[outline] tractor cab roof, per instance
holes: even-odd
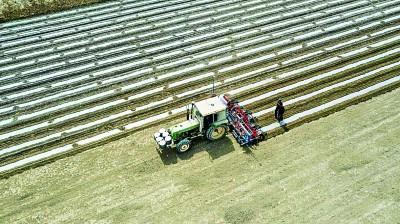
[[[216,97],[209,98],[195,103],[194,104],[199,111],[200,113],[203,117],[208,115],[217,113],[226,109],[226,105],[225,104],[220,98],[221,97],[216,96]]]

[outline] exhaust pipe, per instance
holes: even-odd
[[[189,120],[189,117],[190,113],[189,115],[190,109],[189,111],[189,106],[186,106],[186,119]]]

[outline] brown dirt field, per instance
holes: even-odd
[[[400,114],[400,88],[393,91],[294,129],[284,134],[266,141],[252,149],[241,149],[230,137],[215,143],[200,142],[190,153],[178,156],[173,153],[160,156],[156,151],[150,135],[159,127],[144,130],[122,139],[40,167],[0,180],[0,223],[213,223],[399,223],[400,217]]]
[[[62,0],[0,0],[0,22],[3,22],[22,18],[27,17],[60,11],[80,6],[85,5],[106,1],[108,0],[66,0],[68,1]]]

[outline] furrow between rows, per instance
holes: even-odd
[[[137,33],[124,29],[126,39],[118,39],[115,35],[115,29],[111,35],[113,38],[104,38],[103,34],[98,41],[92,41],[84,35],[79,37],[83,41],[75,41],[61,46],[50,43],[52,47],[57,46],[56,49],[49,48],[41,50],[37,49],[31,53],[29,53],[25,56],[19,52],[15,52],[14,61],[19,61],[19,65],[11,65],[0,69],[1,70],[12,72],[8,69],[18,69],[27,66],[32,66],[34,63],[45,64],[47,56],[42,59],[37,57],[42,54],[45,55],[53,54],[52,61],[60,61],[66,57],[71,59],[66,61],[73,65],[77,56],[85,55],[84,56],[95,54],[97,60],[115,55],[119,52],[125,52],[146,47],[150,48],[158,45],[155,44],[169,43],[175,40],[179,40],[185,37],[190,37],[197,33],[198,35],[206,31],[209,33],[220,30],[223,27],[217,26],[223,18],[218,18],[218,23],[208,20],[206,24],[196,24],[195,30],[185,22],[183,27],[176,24],[181,22],[168,22],[167,31],[161,29],[155,32],[147,29],[143,29],[139,27],[135,27]],[[227,17],[227,22],[222,22],[227,29],[226,25],[234,26],[238,21],[247,22],[244,20],[235,19],[223,12],[222,16]],[[224,10],[216,10],[216,12],[211,10],[212,13],[217,15]],[[262,15],[268,15],[270,10],[269,10],[263,11]],[[282,11],[283,13],[283,8],[279,7],[280,11],[272,10],[271,11],[275,13]],[[194,17],[194,21],[198,20],[203,21],[203,17],[198,18]],[[240,14],[252,13],[252,11],[248,10],[245,12],[241,12]],[[3,61],[7,63],[14,58],[8,58]],[[110,50],[110,47],[117,48],[118,51]],[[26,60],[33,56],[35,60]],[[24,50],[32,45],[29,45],[22,48]],[[145,27],[151,28],[154,26],[145,25]],[[18,74],[19,78],[25,74]],[[165,49],[166,47],[161,45],[160,47]],[[210,16],[205,16],[205,18],[210,18]],[[39,47],[43,48],[40,43]],[[117,38],[115,42],[112,40]],[[112,52],[112,54],[106,53],[108,52]],[[155,38],[154,41],[150,39]],[[242,11],[247,9],[246,7]],[[94,42],[91,44],[88,42]],[[211,26],[207,24],[212,24]]]
[[[108,81],[106,80],[105,80],[101,82],[108,83],[113,84],[113,79],[112,79]],[[11,107],[6,108],[0,109],[0,111],[10,111]],[[126,81],[126,80],[121,78],[124,78],[126,77],[124,77],[120,78],[116,78],[122,81]],[[138,75],[137,74],[133,73],[132,78],[136,78],[134,77]],[[39,91],[41,90],[45,90],[47,89],[42,87],[38,89],[40,90]],[[98,88],[97,84],[92,87]],[[25,94],[21,94],[21,97],[24,97],[26,93]],[[149,71],[145,70],[144,73],[151,71],[149,69]],[[33,92],[28,91],[26,91],[30,94]],[[139,73],[144,71],[139,71],[139,72],[138,76],[139,75],[141,74]],[[31,91],[36,92],[38,91],[33,90]],[[180,66],[179,64],[175,66]],[[88,90],[87,88],[86,92]],[[33,101],[31,100],[30,100],[31,102]],[[257,53],[259,52],[254,52]],[[78,91],[73,91],[76,92]],[[127,78],[128,78],[127,76],[126,79]],[[16,95],[18,95],[17,93]],[[18,107],[20,107],[19,105]],[[114,79],[115,81],[115,78]],[[111,80],[111,83],[110,82]]]
[[[378,90],[400,82],[400,76],[396,76],[386,80],[353,93],[344,96],[334,100],[327,103],[322,104],[316,107],[299,113],[289,117],[285,119],[286,124],[290,124],[289,125],[307,117],[327,110],[339,105],[367,95],[373,92]],[[70,144],[59,148],[27,158],[21,160],[16,162],[5,165],[0,168],[0,173],[4,174],[5,173],[15,169],[21,168],[27,165],[37,162],[42,161],[67,152],[74,149],[74,145]],[[113,135],[119,134],[122,130],[115,129],[113,130],[99,135],[95,138],[87,139],[79,142],[76,144],[81,145],[90,144],[94,142],[99,141],[103,139],[111,137]],[[277,123],[273,123],[262,128],[263,131],[268,133],[280,127]]]
[[[212,72],[208,72],[203,75],[181,81],[176,82],[168,85],[163,86],[159,86],[153,90],[145,91],[142,95],[142,93],[130,96],[132,97],[128,97],[128,100],[113,101],[104,105],[103,107],[99,105],[99,107],[93,108],[92,107],[87,110],[86,113],[90,112],[92,113],[99,109],[103,109],[107,107],[114,106],[120,103],[128,103],[130,100],[137,99],[141,96],[143,97],[150,94],[163,91],[165,89],[169,89],[171,92],[171,88],[175,88],[181,85],[197,81],[205,78],[209,78],[216,74]],[[293,58],[282,62],[282,64],[288,66],[293,65],[293,61],[301,62],[301,60],[309,60],[313,57],[306,57],[302,56],[295,60]],[[229,78],[222,82],[226,84],[236,80],[241,81],[244,79],[237,80],[240,78],[245,78],[246,75],[241,75],[234,78]],[[396,37],[380,42],[376,43],[370,46],[381,46],[383,42],[383,44],[387,44],[396,40]],[[328,52],[321,52],[317,51],[318,54],[310,53],[312,54],[305,54],[314,57],[319,57]],[[35,113],[32,115],[27,114],[27,116],[23,115],[21,118],[21,121],[31,118]],[[246,62],[241,63],[250,66],[255,66],[251,64],[253,63]],[[85,114],[85,112],[77,112],[74,116]],[[60,123],[58,122],[63,121],[66,119],[57,119],[55,123]],[[45,110],[42,114],[48,114],[50,111]],[[264,60],[271,60],[275,58],[268,57]],[[55,110],[57,111],[61,109],[59,105]],[[177,94],[181,97],[188,94]],[[67,118],[72,118],[71,115],[66,115]],[[81,101],[75,102],[81,105]],[[6,120],[3,120],[3,124],[8,121]],[[354,45],[358,44],[357,42],[353,42]],[[287,75],[292,74],[289,72],[285,74]],[[40,128],[40,123],[36,128]],[[356,51],[349,51],[353,52],[362,53]],[[368,49],[364,47],[359,49]],[[272,65],[272,67],[277,67],[276,65]],[[228,72],[232,72],[231,68]],[[265,72],[269,69],[264,69]],[[222,73],[217,74],[222,76]],[[288,61],[292,63],[285,63]],[[9,127],[6,129],[11,130]],[[287,50],[283,50],[286,52],[287,54]],[[257,60],[262,61],[263,60]],[[26,121],[23,122],[26,123]]]
[[[373,62],[374,60],[378,60],[388,56],[393,56],[393,54],[397,54],[400,50],[396,48],[389,51],[375,56],[370,58],[365,59],[336,70],[329,72],[307,79],[290,88],[295,88],[315,81],[321,79],[329,77],[348,69],[352,69],[356,67],[364,64]],[[182,108],[178,108],[175,110],[154,116],[146,119],[142,119],[132,124],[127,125],[122,129],[131,129],[137,127],[139,127],[147,122],[151,121],[161,119],[165,116],[171,116],[168,114],[175,114],[180,113],[184,111],[184,107]],[[37,140],[36,140],[14,147],[13,147],[0,151],[3,153],[9,153],[13,151],[16,152],[21,149],[21,148],[33,143],[33,144],[38,143]],[[42,141],[47,141],[52,138],[57,138],[62,136],[62,133],[58,133],[60,134],[51,135],[39,140]],[[261,97],[257,97],[252,101],[262,100],[259,98],[265,98],[269,96],[264,95],[259,96]],[[255,86],[250,85],[248,89],[241,89],[241,91],[249,91]],[[282,92],[287,91],[290,86],[288,87],[284,87],[279,91]],[[239,92],[231,91],[230,93],[235,94]],[[242,103],[249,103],[247,100]],[[271,92],[267,94],[271,94]]]
[[[75,113],[75,115],[71,114],[66,116],[66,118],[71,118],[88,113],[92,113],[99,110],[119,104],[123,104],[132,103],[136,100],[140,99],[140,97],[145,97],[158,92],[159,93],[167,89],[171,91],[175,88],[179,89],[181,85],[187,86],[188,83],[194,83],[202,80],[207,79],[216,74],[212,72],[208,72],[203,75],[198,76],[173,83],[163,85],[159,86],[155,86],[155,89],[149,89],[142,93],[129,96],[126,101],[121,99],[116,101],[112,101],[109,103],[104,104],[104,106],[97,104],[95,108],[89,106],[88,110]],[[313,58],[320,57],[329,52],[323,52],[315,51],[319,54],[311,53],[305,54],[313,57],[308,57],[300,56],[298,60],[293,60],[297,58],[291,58],[291,59],[282,61],[282,66],[279,66],[275,64],[270,65],[266,68],[260,68],[263,72],[270,71],[274,68],[275,69],[281,68],[285,66],[292,66],[296,63],[302,62],[302,60],[309,60]],[[236,80],[238,81],[242,81],[246,78],[250,78],[248,73],[242,74],[238,76],[237,74],[233,73],[234,78],[226,78],[225,81],[221,80],[224,84],[229,84]],[[21,122],[24,121],[23,123],[26,124],[27,119],[43,114],[47,114],[52,111],[46,110],[45,109],[43,113],[27,115],[21,115]],[[364,45],[369,47],[372,46],[382,46],[382,44],[389,44],[394,41],[396,41],[396,38],[389,38],[389,39],[376,43],[372,45]],[[51,122],[53,125],[62,122],[67,122],[71,120],[65,119],[53,118],[53,122]],[[181,97],[189,94],[179,94],[179,92],[173,91],[175,95]],[[250,66],[256,65],[251,63],[248,61],[241,63]],[[59,111],[62,108],[59,106],[53,110]],[[83,105],[81,101],[75,101],[76,104]],[[349,52],[354,52],[361,53],[356,50],[352,50]],[[234,72],[231,68],[227,74]],[[358,45],[361,43],[354,42],[353,45]],[[269,57],[265,60],[274,60],[274,57],[269,59]],[[260,71],[258,69],[253,72],[255,74]],[[218,76],[223,76],[223,73],[219,73]],[[9,131],[13,129],[8,127],[7,130]],[[282,51],[288,53],[286,49]],[[40,128],[40,123],[36,128]],[[286,63],[287,61],[291,61],[291,63]],[[17,129],[21,129],[21,127],[16,127]],[[290,72],[287,72],[286,75],[290,74]],[[278,51],[277,55],[281,55]],[[359,49],[366,49],[363,47]],[[272,66],[270,70],[268,67]],[[3,123],[7,121],[8,120],[4,120]],[[29,126],[27,129],[31,129]],[[351,47],[351,45],[346,47]],[[275,57],[277,59],[280,57]],[[23,133],[23,130],[20,132]],[[250,75],[252,74],[250,71]]]
[[[135,8],[137,7],[118,8],[118,13],[107,13],[101,16],[89,17],[81,18],[72,22],[67,22],[59,24],[55,26],[36,27],[34,30],[26,31],[18,30],[18,28],[14,28],[15,31],[20,31],[18,35],[12,36],[7,35],[0,40],[4,43],[0,44],[0,49],[4,49],[19,45],[20,44],[26,44],[33,43],[39,40],[48,38],[40,36],[43,34],[50,33],[49,36],[52,38],[68,34],[68,35],[79,32],[108,26],[128,20],[139,20],[153,15],[157,15],[180,10],[205,4],[209,4],[216,1],[210,0],[202,0],[195,3],[187,0],[171,0],[173,1],[168,1],[157,3],[153,5]]]

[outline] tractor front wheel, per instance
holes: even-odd
[[[226,136],[228,128],[226,125],[222,125],[215,127],[211,127],[207,130],[206,135],[207,138],[212,141],[220,139]]]
[[[179,153],[183,153],[189,150],[190,149],[191,141],[188,139],[186,138],[182,140],[176,145],[177,152]]]

